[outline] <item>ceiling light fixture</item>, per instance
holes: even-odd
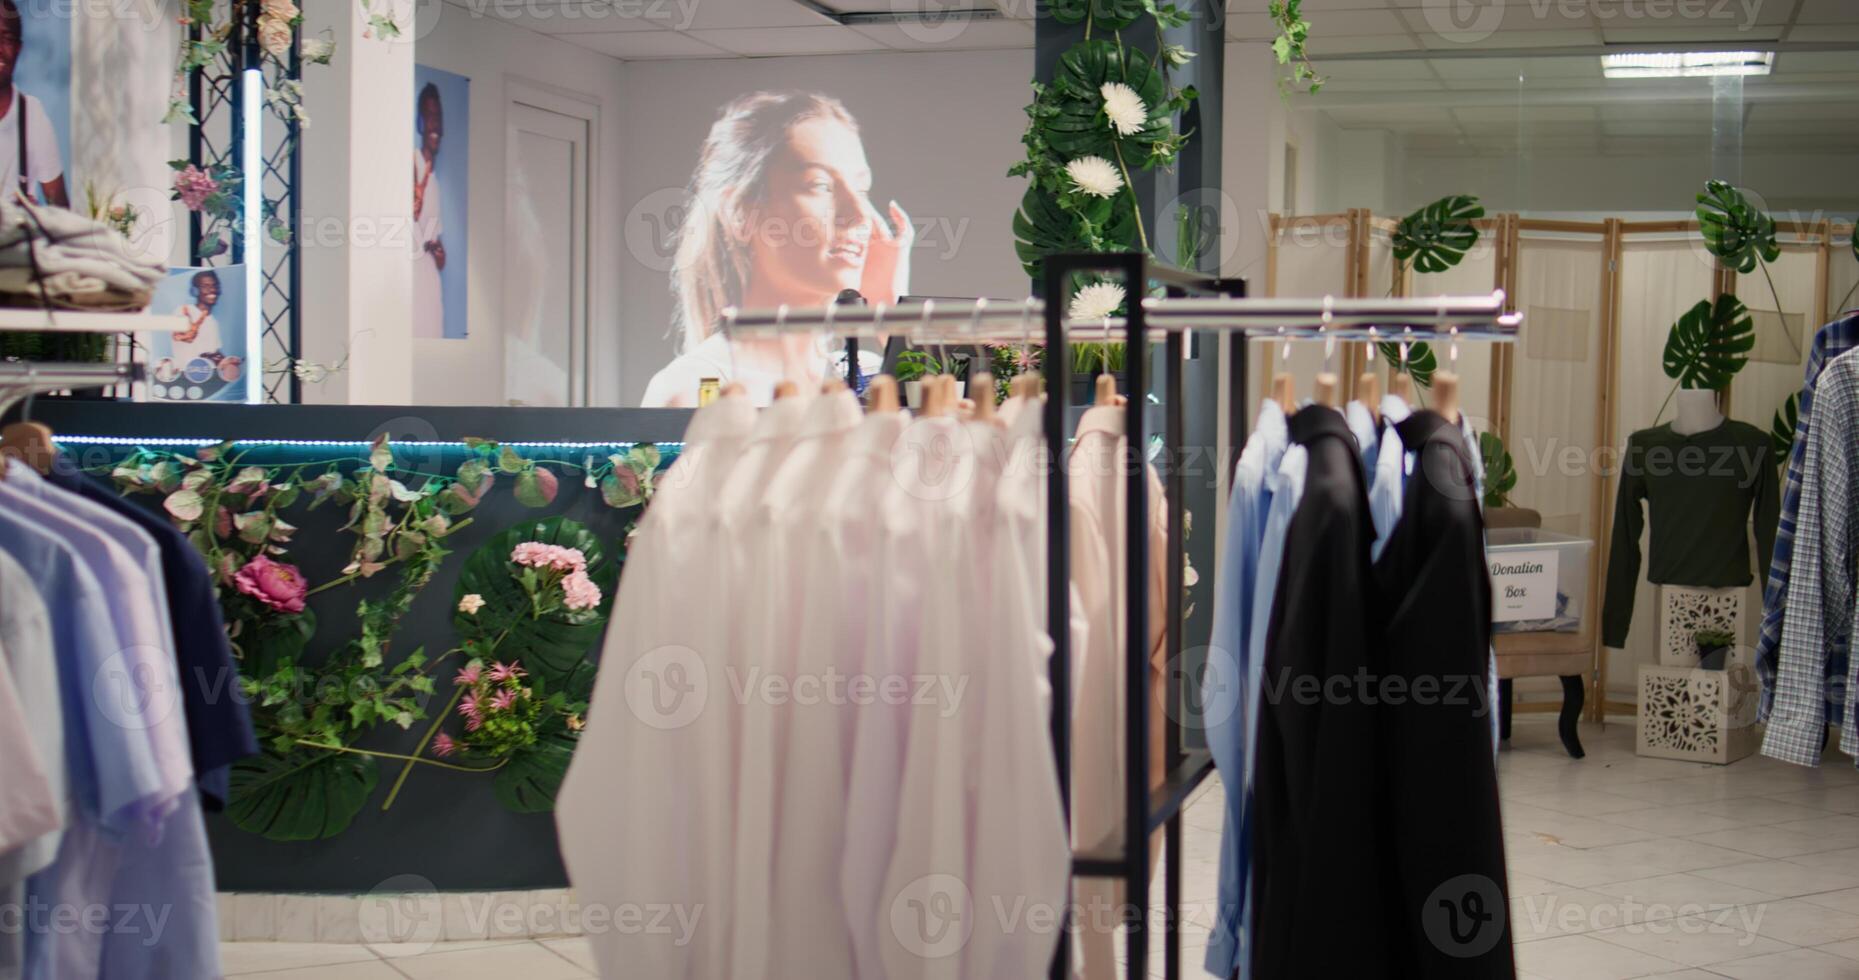
[[[1604,76],[1608,78],[1664,78],[1722,76],[1761,76],[1770,74],[1775,57],[1773,52],[1735,51],[1714,52],[1646,53],[1605,54],[1601,58]]]

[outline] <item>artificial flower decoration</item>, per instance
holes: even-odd
[[[295,566],[273,560],[263,555],[253,557],[234,574],[233,582],[238,591],[279,612],[294,614],[304,612],[307,584],[301,573]]]
[[[486,604],[483,597],[476,593],[471,593],[462,597],[459,601],[457,607],[459,611],[468,615],[474,615]]]
[[[441,757],[447,757],[453,755],[457,748],[457,744],[449,734],[441,732],[434,737],[432,744],[432,748],[435,755]]]
[[[335,50],[335,42],[329,39],[321,38],[304,38],[300,45],[302,60],[307,63],[325,65],[331,63]]]
[[[1082,287],[1072,298],[1068,312],[1070,319],[1084,321],[1101,320],[1112,316],[1124,301],[1126,294],[1124,287],[1113,283],[1094,283]]]
[[[280,58],[291,50],[293,39],[292,26],[288,22],[269,16],[261,16],[258,21],[257,32],[260,46],[266,53]]]
[[[481,664],[474,660],[458,672],[454,680],[455,685],[462,686],[471,686],[477,684],[482,672]]]
[[[1120,136],[1130,136],[1141,132],[1148,124],[1148,109],[1140,95],[1128,85],[1120,82],[1105,82],[1099,90],[1105,101],[1104,109],[1112,127]]]
[[[578,570],[567,576],[562,583],[564,594],[564,605],[567,609],[577,611],[595,608],[601,602],[602,594],[599,588],[585,572]]]
[[[522,669],[519,661],[506,665],[500,662],[495,662],[489,676],[490,682],[499,684],[509,681],[518,680],[528,674]]]
[[[194,165],[190,164],[175,172],[173,179],[173,189],[181,202],[190,211],[199,211],[204,203],[219,187],[218,183],[211,175]]]
[[[1123,187],[1123,180],[1114,165],[1104,158],[1092,155],[1079,158],[1068,163],[1065,168],[1074,185],[1082,192],[1104,198],[1111,197]]]

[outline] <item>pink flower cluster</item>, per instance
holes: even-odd
[[[517,696],[516,688],[521,678],[528,676],[517,661],[507,664],[495,661],[488,674],[475,662],[459,671],[454,680],[455,685],[470,688],[460,699],[457,710],[464,719],[467,732],[477,732],[482,726],[487,711],[505,711],[514,707]],[[481,680],[487,680],[492,686],[492,690],[480,692],[476,687]]]
[[[584,571],[586,563],[585,555],[578,549],[530,541],[517,544],[511,553],[511,561],[520,565],[569,572]]]
[[[185,207],[190,211],[198,211],[206,199],[219,189],[218,182],[208,173],[191,164],[175,172],[173,179],[173,189]]]
[[[531,541],[519,543],[511,552],[511,561],[519,565],[568,573],[561,581],[564,597],[564,607],[577,611],[598,607],[603,593],[587,574],[585,554],[579,549]]]

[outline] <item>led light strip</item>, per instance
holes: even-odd
[[[118,446],[165,445],[208,446],[218,444],[224,440],[159,436],[153,437],[124,437],[55,435],[55,441],[77,445],[114,445]],[[642,443],[635,441],[571,442],[539,442],[507,441],[498,444],[515,448],[553,449],[629,448],[647,444],[659,447],[682,448],[683,441]],[[326,448],[365,448],[373,446],[372,442],[360,440],[233,439],[233,445],[246,446],[321,447]],[[466,448],[467,444],[462,441],[399,440],[390,442],[392,446],[442,447]]]

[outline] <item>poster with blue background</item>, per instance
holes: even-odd
[[[247,362],[245,265],[229,265],[206,268],[175,268],[156,289],[148,312],[184,318],[183,330],[173,333],[145,334],[148,363],[147,393],[152,401],[182,401],[245,402],[251,374],[257,367]]]
[[[8,5],[19,11],[20,17],[0,16],[0,104],[5,107],[0,126],[0,187],[17,187],[22,172],[30,179],[26,191],[35,199],[66,207],[82,203],[79,190],[69,173],[71,154],[71,78],[73,18],[67,5],[18,2]]]
[[[417,338],[465,339],[468,316],[466,288],[469,217],[469,78],[423,65],[416,65],[414,196],[413,221],[414,270],[413,335]]]

